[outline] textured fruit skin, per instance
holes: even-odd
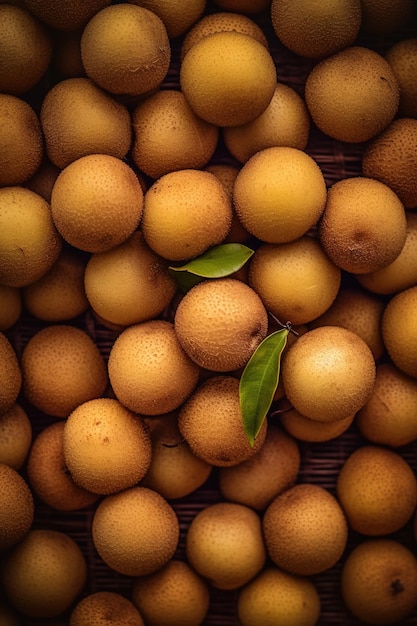
[[[417,353],[416,349],[417,333],[417,326],[415,313],[417,302],[417,286],[413,286],[396,294],[390,299],[385,308],[382,319],[382,332],[383,340],[389,355],[394,364],[402,371],[412,377],[417,379]]]
[[[111,3],[111,0],[89,0],[86,2],[83,0],[75,0],[67,1],[58,5],[52,0],[25,0],[25,4],[29,10],[43,22],[59,30],[66,31],[76,30],[83,28],[94,15],[103,8]]]
[[[323,572],[334,566],[342,556],[347,543],[348,527],[346,518],[337,500],[329,491],[318,485],[307,483],[300,483],[278,495],[269,505],[264,514],[263,521],[263,531],[268,555],[277,566],[291,573],[303,576],[307,576]]]
[[[6,551],[19,543],[26,535],[29,531],[33,523],[35,510],[33,496],[28,484],[19,472],[13,468],[3,463],[0,463],[0,479],[1,483],[0,504],[0,551]]]
[[[69,626],[103,626],[117,621],[120,626],[144,626],[144,621],[131,600],[118,592],[110,591],[99,591],[88,594],[78,601],[71,611]]]
[[[21,390],[22,382],[22,375],[21,366],[14,348],[7,336],[2,332],[0,332],[0,409],[0,415],[11,409],[16,401]]]
[[[0,463],[4,463],[14,469],[19,470],[25,462],[32,443],[33,432],[32,428],[32,424],[26,411],[17,401],[6,411],[0,413]]]
[[[417,71],[417,37],[411,37],[399,41],[393,44],[386,52],[385,57],[390,64],[393,70],[401,89],[400,96],[399,112],[402,117],[409,117],[413,118],[417,117],[417,89],[416,85]]]

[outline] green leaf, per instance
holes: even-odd
[[[245,433],[252,447],[271,405],[279,380],[281,356],[286,345],[289,329],[285,328],[269,334],[259,345],[248,362],[242,374],[239,387],[240,403]]]
[[[254,252],[252,249],[242,244],[234,243],[228,243],[215,246],[198,257],[193,259],[184,265],[178,266],[170,266],[169,268],[174,274],[179,273],[185,273],[194,275],[203,278],[219,278],[227,276],[237,271],[244,265]]]

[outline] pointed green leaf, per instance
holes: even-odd
[[[286,345],[289,329],[285,328],[269,334],[258,346],[245,367],[240,380],[239,390],[242,415],[245,432],[252,447],[271,405],[278,385],[281,359],[281,355]]]
[[[171,271],[180,273],[185,272],[193,274],[203,278],[218,278],[227,276],[239,270],[252,255],[254,251],[243,244],[233,243],[228,243],[215,246],[198,257],[181,266],[170,266]]]

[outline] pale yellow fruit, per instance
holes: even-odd
[[[216,176],[207,171],[189,168],[167,173],[152,184],[145,194],[141,228],[147,244],[159,255],[171,261],[187,260],[200,255],[209,248],[222,242],[227,235],[231,226],[232,214],[231,202]]]
[[[296,441],[281,428],[270,424],[263,444],[258,453],[251,458],[232,467],[220,467],[217,474],[219,488],[222,495],[226,500],[243,504],[257,510],[264,510],[274,497],[295,483],[300,469],[301,456],[299,447]]]
[[[417,606],[417,600],[415,592],[417,581],[417,560],[413,552],[405,545],[399,541],[389,538],[365,540],[352,549],[343,565],[341,573],[341,591],[344,602],[349,611],[362,622],[369,624],[402,624]]]
[[[180,85],[185,97],[192,108],[199,117],[218,126],[238,126],[252,121],[266,109],[273,95],[277,80],[277,75],[273,57],[265,46],[250,35],[231,31],[222,31],[203,38],[192,46],[182,60],[180,67]]]
[[[103,252],[123,242],[136,230],[142,217],[143,205],[143,191],[140,183],[132,168],[122,159],[107,154],[94,154],[81,157],[71,163],[61,171],[52,190],[51,203],[52,216],[56,226],[65,241],[74,247],[87,252]]]
[[[241,504],[228,502],[218,502],[207,506],[198,512],[192,519],[188,528],[185,540],[186,555],[189,563],[198,573],[209,581],[212,586],[218,589],[228,590],[237,589],[248,582],[262,570],[266,560],[266,551],[262,534],[262,529],[260,517],[254,510]]]
[[[123,159],[129,150],[132,138],[131,118],[128,110],[125,106],[86,77],[76,77],[59,81],[47,92],[41,106],[40,117],[45,143],[46,153],[53,164],[62,169],[80,157],[90,154],[107,154]]]
[[[28,340],[22,352],[21,363],[23,379],[23,392],[27,401],[48,415],[65,418],[81,403],[91,399],[100,397],[105,391],[108,380],[104,358],[86,330],[67,324],[54,324],[39,329]]]
[[[294,241],[303,235],[316,224],[325,207],[327,194],[325,181],[322,171],[312,157],[297,148],[285,146],[275,146],[258,151],[241,168],[236,178],[233,193],[233,204],[240,220],[248,231],[263,242],[272,243],[284,243]]]
[[[75,511],[93,505],[98,499],[98,495],[91,493],[75,483],[70,474],[64,459],[63,444],[65,421],[58,421],[50,424],[42,429],[34,440],[27,459],[26,470],[30,486],[34,494],[43,502],[53,509],[60,511]]]
[[[169,39],[174,39],[183,35],[197,22],[205,10],[206,0],[194,0],[184,3],[180,0],[130,0],[131,3],[144,7],[155,13],[163,22],[166,28]]]
[[[30,104],[21,98],[8,94],[2,93],[0,97],[0,181],[1,187],[24,184],[33,175],[40,166],[43,155],[43,140],[40,122],[37,114]],[[0,20],[2,7],[0,5]]]
[[[286,396],[295,409],[305,416],[318,421],[327,422],[337,421],[356,413],[367,401],[372,391],[376,374],[376,366],[371,350],[362,338],[351,330],[336,326],[322,326],[304,333],[289,348],[282,359],[281,376]]]
[[[118,626],[144,626],[144,622],[141,615],[131,601],[126,597],[120,593],[113,591],[98,591],[84,596],[72,609],[69,620],[69,626],[110,626],[117,622]]]
[[[308,442],[326,442],[336,438],[343,434],[352,424],[356,415],[354,414],[341,419],[330,422],[325,422],[311,419],[303,415],[294,409],[286,409],[279,416],[281,424],[286,431],[297,440]]]
[[[309,576],[323,572],[333,567],[340,559],[347,545],[348,529],[346,518],[340,505],[330,491],[319,485],[311,483],[300,483],[279,494],[269,505],[263,516],[263,532],[268,554],[273,563],[288,572],[302,576]]]
[[[111,347],[108,362],[108,370],[111,386],[118,400],[132,411],[144,415],[158,415],[172,411],[180,406],[196,387],[199,375],[199,368],[182,349],[177,337],[172,323],[166,320],[155,319],[129,326],[121,332]]]
[[[26,410],[18,403],[14,403],[11,408],[5,411],[0,414],[0,463],[3,463],[17,470],[21,468],[26,460],[30,448],[32,443],[32,424]]]
[[[197,21],[193,26],[186,34],[181,45],[181,61],[192,46],[203,38],[214,33],[226,31],[230,32],[239,32],[253,37],[267,48],[269,44],[264,32],[258,23],[244,14],[239,12],[220,11],[207,14]]]
[[[130,411],[117,400],[113,398],[98,398],[80,404],[67,418],[63,434],[63,455],[66,467],[76,484],[91,492],[103,495],[112,494],[133,486],[143,478],[149,468],[152,454],[149,433],[141,417]]]
[[[14,287],[23,287],[38,279],[48,271],[56,260],[62,248],[62,240],[54,224],[48,202],[38,194],[22,186],[0,187],[0,283]]]
[[[49,31],[32,13],[25,2],[25,6],[15,6],[8,3],[0,4],[0,22],[2,26],[0,37],[0,91],[4,94],[23,95],[37,84],[46,72],[52,57],[52,40]]]
[[[92,525],[92,536],[95,547],[103,561],[116,572],[132,577],[143,576],[153,573],[165,565],[173,556],[177,548],[179,539],[179,521],[174,510],[166,500],[157,492],[144,487],[133,487],[115,494],[107,496],[100,502],[94,514]]]
[[[396,42],[385,52],[385,57],[391,66],[397,79],[400,89],[400,93],[399,114],[404,117],[408,117],[417,118],[417,37],[410,37]]]
[[[295,89],[283,83],[278,83],[271,100],[264,112],[259,115],[256,119],[243,126],[234,126],[224,128],[222,133],[226,147],[229,151],[239,162],[244,163],[258,151],[275,146],[289,147],[304,150],[307,146],[310,130],[310,118],[304,101]]]
[[[84,274],[87,260],[75,250],[69,247],[65,247],[49,271],[39,279],[21,289],[24,307],[30,314],[39,319],[48,322],[64,322],[75,318],[83,314],[90,306],[84,290]]]
[[[124,3],[105,7],[96,13],[89,21],[83,31],[81,39],[81,57],[87,76],[102,88],[113,94],[133,96],[143,95],[160,86],[167,75],[171,58],[171,47],[166,28],[162,20],[153,11],[131,4]]]
[[[2,582],[5,593],[12,605],[25,615],[38,618],[50,618],[59,616],[69,609],[73,602],[81,592],[87,580],[87,565],[85,557],[76,541],[68,534],[62,531],[50,529],[32,529],[26,535],[23,540],[12,549],[4,560],[2,571]]]
[[[306,235],[291,242],[283,244],[263,244],[257,248],[250,261],[249,270],[249,283],[262,300],[267,310],[273,314],[283,323],[290,322],[294,325],[302,325],[310,322],[324,313],[332,304],[338,293],[341,281],[341,270],[329,258],[316,238]]]
[[[3,332],[12,328],[18,321],[22,312],[22,296],[20,288],[0,284],[0,331]]]
[[[235,370],[245,365],[261,342],[266,336],[268,328],[268,319],[266,310],[260,298],[252,288],[236,278],[227,277],[208,280],[199,283],[186,293],[177,306],[174,321],[175,332],[181,345],[190,358],[201,367],[218,372],[225,372]]]
[[[268,8],[269,0],[214,0],[214,3],[222,9],[229,11],[235,11],[250,15],[257,14]]]
[[[397,113],[400,93],[398,82],[390,65],[381,54],[370,48],[362,46],[349,46],[343,50],[333,54],[322,60],[313,67],[307,78],[305,86],[305,101],[313,121],[320,130],[328,136],[343,142],[356,143],[368,141],[387,127]]]
[[[34,502],[32,493],[26,481],[17,470],[3,463],[0,463],[0,479],[1,483],[0,500],[0,551],[4,551],[11,548],[16,545],[24,538],[31,528],[34,518]]]
[[[353,285],[341,287],[333,303],[324,313],[309,324],[310,329],[325,325],[341,326],[358,334],[367,344],[371,350],[376,361],[384,354],[385,349],[382,338],[381,327],[381,321],[385,303],[383,299]]]
[[[406,213],[403,204],[397,195],[389,186],[382,182],[368,177],[360,176],[340,180],[333,184],[328,192],[327,202],[318,227],[320,241],[329,256],[341,269],[354,274],[370,273],[384,268],[398,257],[406,241],[407,231]]]
[[[43,160],[33,176],[25,183],[25,187],[33,191],[45,199],[49,203],[50,203],[53,187],[58,176],[61,170],[56,166],[45,156],[44,156]]]
[[[57,6],[54,0],[24,0],[25,4],[31,12],[37,16],[43,22],[56,29],[65,31],[83,28],[90,19],[101,9],[110,4],[111,0],[69,0]]]
[[[391,298],[385,307],[382,319],[382,332],[383,340],[390,358],[397,367],[405,373],[417,379],[417,320],[414,314],[417,304],[417,286],[413,286],[398,293]]]
[[[11,409],[18,398],[22,385],[22,377],[21,364],[14,347],[6,334],[0,331],[0,415]]]
[[[375,385],[368,401],[356,415],[355,422],[360,432],[370,442],[396,448],[409,444],[417,439],[417,423],[415,417],[417,409],[417,380],[405,374],[390,362],[383,362],[377,365]]]
[[[338,499],[344,511],[351,529],[364,535],[373,536],[389,535],[403,528],[411,518],[417,505],[417,479],[410,465],[400,454],[383,446],[368,444],[360,447],[351,452],[340,469],[336,486]]]
[[[306,577],[297,576],[273,566],[268,566],[238,592],[237,601],[237,613],[239,617],[239,623],[243,626],[270,626],[274,626],[278,623],[282,626],[297,626],[301,624],[305,626],[315,626],[318,622],[321,610],[321,600],[317,588],[313,582]]]
[[[210,593],[208,583],[200,576],[194,570],[187,562],[176,559],[172,559],[159,570],[151,575],[137,578],[133,581],[131,596],[133,602],[143,616],[147,625],[152,626],[198,626],[202,624],[210,605]]]
[[[391,295],[413,286],[417,284],[417,214],[410,211],[406,211],[407,230],[405,243],[400,253],[393,262],[380,270],[366,274],[357,275],[356,279],[364,288],[375,294]]]
[[[140,231],[136,231],[124,242],[105,252],[91,254],[87,262],[84,275],[84,284],[85,294],[93,311],[108,322],[124,327],[157,317],[169,306],[177,290],[177,285],[169,273],[167,262],[148,247]]]
[[[153,489],[169,500],[179,499],[192,493],[206,482],[212,473],[212,466],[195,455],[183,438],[179,430],[176,412],[156,417],[144,418],[150,432],[152,447],[151,464],[140,484],[145,487]]]
[[[413,173],[417,165],[417,119],[407,118],[397,118],[365,148],[362,158],[362,171],[365,176],[376,179],[386,184],[396,193],[406,209],[413,209],[417,207],[417,183]]]
[[[207,378],[196,389],[180,409],[178,419],[179,429],[192,450],[196,455],[210,464],[217,467],[224,467],[236,465],[254,456],[261,448],[265,440],[267,432],[267,423],[265,419],[253,446],[251,446],[244,430],[239,394],[239,380],[231,376],[219,375]]]
[[[132,112],[132,122],[134,134],[131,156],[137,167],[143,172],[151,177],[156,179],[172,171],[189,168],[202,168],[211,158],[217,146],[219,131],[218,127],[199,118],[190,107],[181,91],[174,89],[161,89],[136,105]]]
[[[409,25],[414,16],[415,4],[414,0],[361,0],[362,12],[362,23],[361,28],[363,33],[368,36],[373,35],[385,36],[394,35]]]

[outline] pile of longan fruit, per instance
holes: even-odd
[[[78,0],[12,0],[0,5],[0,626],[228,626],[298,626],[414,623],[417,618],[417,6],[414,0]]]

